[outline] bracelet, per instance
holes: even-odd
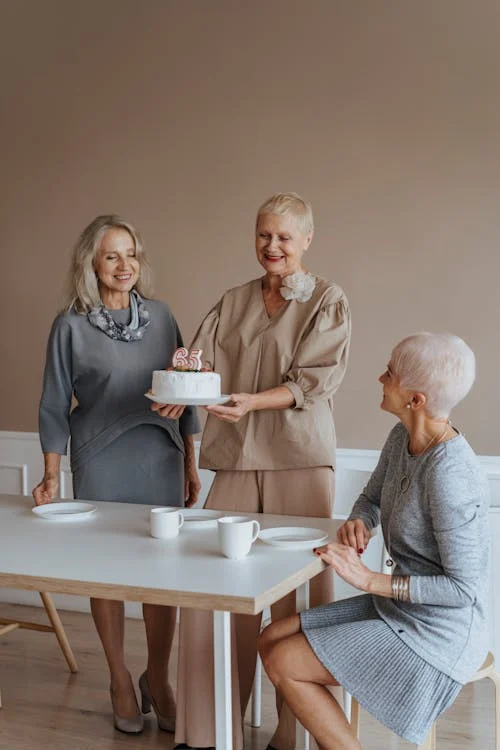
[[[410,602],[410,576],[393,575],[391,580],[392,598],[397,601]]]

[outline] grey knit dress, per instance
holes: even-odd
[[[421,744],[434,720],[453,702],[462,688],[462,684],[452,679],[432,666],[405,644],[377,613],[371,596],[367,594],[322,606],[301,613],[302,629],[318,659],[348,692],[379,721],[401,737],[416,744]]]
[[[169,366],[174,350],[183,343],[174,318],[167,304],[154,300],[144,300],[151,321],[140,341],[116,341],[90,324],[86,316],[70,312],[58,316],[54,322],[49,338],[43,388],[39,416],[40,438],[43,452],[66,454],[68,439],[71,435],[71,461],[74,495],[79,498],[94,501],[104,500],[145,504],[180,506],[184,504],[184,436],[197,432],[199,428],[196,411],[188,406],[180,420],[166,419],[151,411],[151,402],[143,395],[151,386],[152,371]],[[127,324],[130,318],[130,309],[109,311],[116,322]],[[78,401],[76,408],[71,409],[72,396]]]
[[[422,742],[434,721],[453,701],[463,685],[481,665],[487,653],[488,633],[486,615],[489,569],[488,501],[487,484],[474,454],[462,434],[416,457],[408,452],[408,433],[401,423],[389,435],[376,468],[350,514],[350,519],[361,518],[370,530],[381,523],[385,544],[394,563],[394,573],[410,576],[410,603],[398,602],[388,598],[366,594],[316,608],[300,614],[302,629],[315,654],[332,675],[376,718],[406,740],[418,744]]]

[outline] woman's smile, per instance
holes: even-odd
[[[132,278],[132,274],[130,273],[126,274],[116,274],[115,277],[118,281],[128,281]]]
[[[294,273],[301,269],[301,260],[303,253],[310,243],[312,238],[312,232],[306,235],[301,230],[294,216],[290,215],[261,214],[258,219],[256,231],[256,248],[257,258],[266,271],[273,273],[278,273],[283,276]]]

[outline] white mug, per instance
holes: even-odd
[[[150,510],[150,532],[151,536],[161,539],[167,539],[176,537],[180,529],[184,523],[184,515],[176,508],[158,507]]]
[[[227,557],[233,559],[239,559],[245,557],[250,550],[253,543],[257,538],[260,531],[260,524],[255,520],[240,516],[226,516],[218,519],[218,530],[220,551]]]

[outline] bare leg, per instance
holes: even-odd
[[[261,651],[264,667],[270,679],[282,695],[286,703],[305,728],[309,731],[324,750],[361,750],[361,746],[352,733],[351,728],[342,710],[326,687],[339,684],[317,659],[303,634],[298,632],[287,637],[276,637],[280,634],[271,632],[261,643]],[[290,630],[297,626],[298,619],[288,618],[286,627]]]
[[[176,607],[143,604],[143,613],[145,625],[148,649],[147,679],[150,690],[160,713],[165,717],[175,716],[176,707],[173,692],[168,682],[168,666],[175,629],[176,621]]]
[[[313,578],[310,582],[310,608],[334,601],[334,589],[333,570],[329,568]],[[345,710],[343,689],[339,686],[330,687],[330,691],[340,706]]]
[[[126,667],[124,657],[124,604],[120,601],[90,598],[92,616],[105,653],[110,672],[110,687],[113,709],[118,716],[124,718],[132,718],[140,714],[131,677]]]
[[[259,639],[259,652],[262,659],[266,658],[270,650],[279,642],[291,636],[301,632],[300,619],[299,615],[294,615],[275,621],[264,629]]]
[[[270,747],[291,750],[295,747],[296,727],[296,718],[286,704],[280,692],[276,689],[275,694],[276,706],[279,719],[279,724],[270,742]],[[263,662],[272,647],[282,640],[300,632],[300,619],[298,615],[294,614],[276,620],[263,631],[259,640],[259,650]],[[295,592],[294,592],[278,602],[273,606],[286,612],[287,600],[292,602],[295,608]],[[273,609],[273,617],[275,614],[275,609]]]
[[[276,690],[276,706],[278,717],[278,724],[270,742],[271,747],[281,750],[294,750],[296,742],[296,718],[287,705],[279,691]],[[333,600],[333,570],[329,569],[324,571],[310,581],[310,607]],[[296,601],[295,592],[291,592],[273,605],[271,609],[273,624],[282,621],[287,621],[295,616],[291,613],[296,613]],[[300,622],[297,617],[297,632],[300,632]],[[342,690],[338,688],[338,696],[342,695]]]
[[[269,513],[330,518],[332,514],[334,501],[334,492],[333,473],[330,467],[316,467],[308,469],[269,471],[262,472],[263,490],[263,511]],[[296,740],[296,721],[288,707],[283,701],[281,696],[277,692],[276,699],[278,723],[273,736],[270,741],[271,746],[280,750],[295,750]],[[333,601],[333,570],[329,569],[323,572],[310,581],[310,607]],[[271,607],[272,622],[296,614],[295,593],[291,593]]]

